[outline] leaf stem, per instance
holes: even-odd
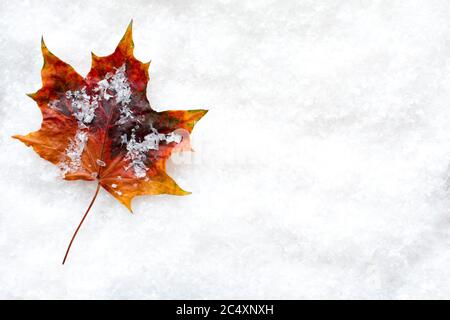
[[[93,204],[99,192],[100,188],[100,183],[98,183],[95,193],[83,217],[80,222],[73,235],[66,251],[62,264],[64,265],[65,262],[68,256],[70,249],[75,238],[80,228],[83,223]]]

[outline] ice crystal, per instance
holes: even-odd
[[[66,153],[67,159],[61,162],[59,166],[62,171],[63,175],[70,172],[74,172],[78,170],[81,166],[81,159],[88,137],[86,132],[78,130],[75,136],[75,138],[71,141],[66,149]]]
[[[141,178],[145,177],[148,169],[145,163],[146,157],[149,150],[159,150],[159,144],[162,142],[170,143],[171,142],[179,143],[183,137],[173,132],[166,135],[158,132],[155,128],[151,127],[152,132],[146,135],[142,141],[137,141],[135,135],[134,131],[133,131],[129,140],[126,147],[127,151],[126,159],[130,160],[130,164],[126,169],[132,168],[136,177]],[[124,139],[122,136],[122,141],[126,141],[126,136]]]
[[[74,117],[79,121],[79,125],[82,127],[92,122],[95,116],[95,110],[98,106],[98,96],[96,95],[92,96],[88,95],[86,91],[86,87],[83,87],[81,90],[71,91],[70,90],[66,92],[66,98],[70,100],[73,113]]]

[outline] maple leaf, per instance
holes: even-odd
[[[43,119],[40,129],[25,136],[17,135],[13,136],[32,148],[40,156],[58,166],[65,180],[85,180],[98,182],[94,197],[72,237],[64,258],[63,265],[66,260],[73,241],[96,198],[101,186],[131,211],[131,201],[135,196],[164,194],[181,195],[190,194],[178,186],[174,180],[167,175],[164,165],[172,152],[190,149],[189,136],[195,124],[208,110],[158,111],[152,109],[146,96],[146,89],[149,78],[148,71],[150,63],[142,63],[133,56],[132,21],[114,52],[110,56],[100,57],[92,54],[92,66],[87,76],[83,78],[69,65],[50,52],[42,39],[41,44],[44,61],[42,72],[42,88],[29,96],[36,101],[42,113]]]

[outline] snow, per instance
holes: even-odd
[[[71,140],[66,150],[66,154],[68,159],[63,159],[58,166],[60,167],[63,177],[67,173],[73,173],[78,171],[81,167],[81,160],[88,138],[87,132],[78,129],[75,135],[74,139]]]
[[[95,117],[95,111],[98,107],[99,96],[91,96],[86,93],[86,87],[84,87],[80,90],[70,91],[70,90],[65,93],[66,98],[70,100],[70,102],[73,112],[74,117],[78,120],[78,126],[81,128],[85,128],[92,122]],[[54,106],[55,102],[50,100],[50,104]]]
[[[124,64],[117,69],[115,73],[111,78],[109,85],[110,89],[114,91],[115,97],[116,102],[124,106],[125,107],[130,103],[131,99],[131,91],[129,83],[125,73],[126,69],[126,65]]]
[[[103,95],[103,99],[108,100],[114,96],[116,103],[120,105],[120,112],[121,114],[119,120],[116,122],[119,124],[123,124],[134,117],[133,113],[129,107],[129,103],[131,102],[131,90],[129,82],[125,72],[126,72],[126,65],[124,64],[117,69],[113,75],[108,73],[105,78],[98,83],[98,89]]]
[[[6,0],[0,1],[0,133],[0,298],[16,298],[344,298],[450,298],[450,125],[450,3],[444,0],[378,1],[343,0],[181,1],[135,1],[21,2]],[[50,50],[85,76],[90,68],[90,51],[100,56],[112,53],[132,17],[136,58],[151,62],[148,97],[155,110],[209,108],[208,114],[196,125],[191,141],[195,152],[174,153],[167,165],[168,174],[192,195],[140,197],[133,200],[133,214],[102,189],[76,240],[65,266],[60,265],[69,239],[95,192],[95,182],[61,180],[56,167],[10,136],[39,129],[41,117],[38,107],[24,94],[40,88],[41,34]]]
[[[141,141],[137,141],[135,135],[134,128],[130,138],[127,143],[126,147],[127,153],[125,159],[131,163],[125,167],[126,171],[127,169],[132,168],[136,177],[141,178],[145,177],[148,169],[144,162],[147,159],[149,150],[158,150],[161,143],[167,143],[174,142],[178,143],[181,142],[181,136],[173,132],[166,135],[158,132],[155,128],[151,127],[152,132],[151,132],[143,137],[145,138]],[[122,135],[122,141],[126,140]]]
[[[106,163],[103,161],[99,159],[97,159],[96,162],[99,166],[103,167],[106,166]]]

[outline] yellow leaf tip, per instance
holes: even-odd
[[[151,61],[148,61],[150,62],[142,63],[142,68],[144,71],[148,73]]]
[[[124,39],[126,37],[128,37],[132,38],[132,31],[133,21],[132,19],[127,27],[126,31],[124,35]]]
[[[187,191],[183,189],[178,186],[178,190],[175,192],[169,194],[171,194],[181,196],[186,196],[192,194],[192,192],[188,191]]]
[[[11,136],[11,138],[16,139],[24,143],[27,143],[24,136],[22,135],[15,135]]]
[[[48,49],[45,43],[44,38],[45,37],[41,36],[41,49],[43,53],[47,51],[48,51]]]
[[[131,199],[125,198],[127,199],[121,199],[120,202],[127,208],[129,212],[133,214],[133,211],[131,205]]]
[[[132,19],[125,32],[125,33],[119,43],[116,50],[120,50],[124,55],[128,56],[132,56],[133,54],[133,50],[134,46],[132,36],[132,21],[133,23]]]
[[[26,93],[26,96],[30,97],[31,99],[35,100],[36,94],[37,93]]]
[[[44,61],[47,61],[53,54],[48,48],[45,43],[43,36],[41,38],[41,48],[42,54],[44,58]]]
[[[195,121],[198,121],[210,111],[206,109],[195,109],[197,110],[192,110],[193,114],[194,112]]]

